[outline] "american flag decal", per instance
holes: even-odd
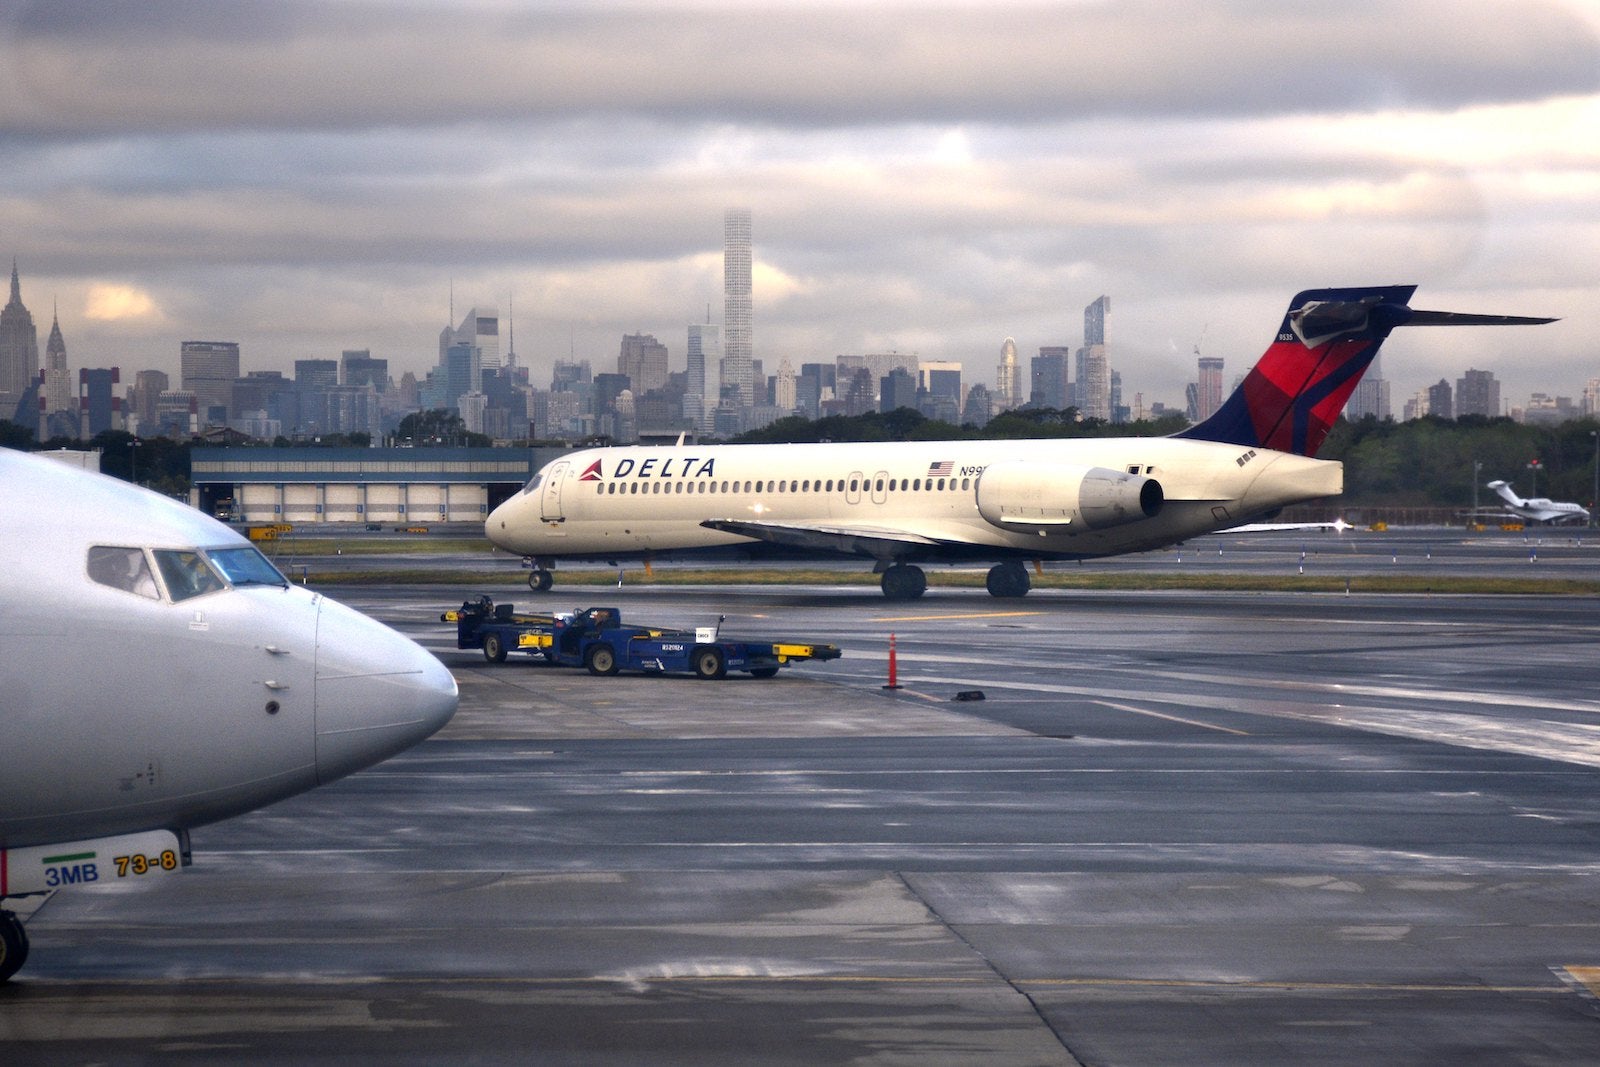
[[[936,477],[947,477],[953,474],[953,461],[943,461],[930,464],[927,476],[931,478]]]

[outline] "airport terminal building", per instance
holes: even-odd
[[[194,449],[190,460],[195,507],[221,518],[254,523],[369,523],[482,522],[494,507],[520,490],[538,469],[564,451],[556,448],[314,448],[223,447]]]

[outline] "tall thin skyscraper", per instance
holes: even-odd
[[[1085,347],[1106,344],[1105,329],[1105,320],[1109,310],[1109,296],[1102,295],[1084,309],[1084,319]]]
[[[1013,338],[1006,337],[1001,347],[1000,361],[997,366],[995,402],[999,410],[1009,410],[1021,407],[1023,403],[1020,371],[1017,360],[1016,344]]]
[[[1102,295],[1084,309],[1084,345],[1076,354],[1076,368],[1074,399],[1082,417],[1109,421],[1112,416],[1110,404],[1110,371],[1105,340],[1105,319],[1109,309],[1109,297]]]
[[[11,420],[17,417],[17,407],[36,379],[41,368],[36,326],[31,314],[21,301],[18,269],[14,259],[11,277],[10,300],[0,312],[0,419]]]
[[[725,302],[724,358],[722,370],[723,386],[737,388],[741,407],[749,408],[754,402],[752,375],[753,345],[753,268],[751,211],[746,208],[732,208],[725,212],[724,290]]]
[[[1195,421],[1203,421],[1213,415],[1220,408],[1223,399],[1222,390],[1224,363],[1223,358],[1199,356],[1197,362],[1197,385]]]
[[[720,394],[719,370],[723,361],[721,327],[708,322],[704,324],[689,324],[687,328],[687,378],[684,401],[684,415],[695,422],[701,432],[708,433],[712,431],[712,416]]]
[[[59,323],[59,315],[53,312],[52,326],[46,345],[43,372],[43,387],[40,394],[40,409],[42,414],[53,415],[60,413],[71,413],[75,418],[78,407],[76,380],[68,368],[67,353]],[[46,433],[41,419],[40,439],[44,441],[50,434]]]
[[[1382,376],[1381,357],[1375,357],[1371,365],[1354,390],[1345,410],[1346,417],[1354,421],[1370,415],[1382,420],[1389,420],[1392,416],[1390,397],[1390,383]]]

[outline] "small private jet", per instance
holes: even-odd
[[[324,596],[293,585],[244,537],[191,508],[147,490],[45,458],[0,448],[0,757],[0,901],[75,887],[155,880],[188,864],[190,829],[272,803],[372,765],[423,740],[451,719],[459,700],[454,679],[436,658],[401,634]],[[15,911],[0,909],[0,982],[11,977],[27,959],[29,941]]]
[[[1504,479],[1487,482],[1487,488],[1494,490],[1505,502],[1507,513],[1525,521],[1552,524],[1586,524],[1590,516],[1589,510],[1576,503],[1554,501],[1548,498],[1520,498]]]
[[[1294,296],[1269,347],[1239,387],[1210,419],[1170,437],[605,448],[575,452],[554,460],[487,517],[486,534],[495,545],[529,558],[531,589],[549,590],[556,560],[658,558],[699,551],[768,548],[873,559],[883,593],[893,599],[916,599],[927,588],[922,563],[992,561],[986,587],[994,597],[1024,597],[1031,587],[1026,561],[1082,560],[1161,548],[1207,533],[1270,519],[1286,506],[1342,493],[1342,464],[1314,458],[1359,380],[1391,331],[1400,326],[1537,324],[1551,319],[1423,311],[1408,306],[1415,285],[1310,290]]]

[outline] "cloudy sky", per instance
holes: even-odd
[[[1112,365],[1124,375],[1125,398],[1180,404],[1197,345],[1241,374],[1262,350],[1295,291],[1330,284],[1417,283],[1419,308],[1563,316],[1546,328],[1400,331],[1384,351],[1395,399],[1472,366],[1494,370],[1513,404],[1537,390],[1576,396],[1600,370],[1600,0],[1268,0],[765,4],[136,0],[0,1],[0,256],[15,256],[42,334],[56,302],[73,365],[176,368],[180,340],[239,340],[246,369],[277,369],[360,346],[419,376],[433,363],[450,306],[514,302],[517,352],[539,382],[569,352],[611,370],[623,332],[654,332],[682,366],[686,322],[721,319],[722,211],[737,204],[753,210],[756,259],[755,346],[768,368],[887,348],[965,362],[970,380],[992,381],[1002,339],[1013,336],[1024,358],[1044,345],[1081,343],[1083,305],[1108,294]]]

